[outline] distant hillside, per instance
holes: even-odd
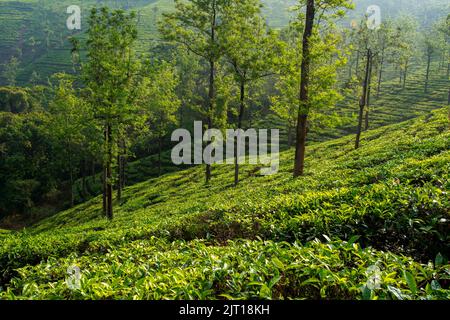
[[[1,76],[4,65],[14,56],[20,60],[18,79],[18,84],[27,85],[35,71],[34,81],[46,83],[49,76],[56,72],[65,71],[69,73],[72,69],[70,51],[70,45],[66,39],[72,34],[66,27],[66,10],[69,5],[79,4],[82,9],[83,20],[85,23],[90,7],[104,5],[114,8],[132,9],[139,13],[139,34],[140,40],[139,47],[140,51],[147,51],[157,37],[155,23],[163,11],[170,10],[173,6],[173,0],[139,0],[135,1],[123,0],[92,0],[80,1],[64,0],[60,1],[52,0],[36,0],[16,1],[0,0],[0,85],[5,85],[5,79]],[[412,14],[425,24],[432,22],[435,18],[449,12],[449,5],[447,0],[394,0],[379,0],[375,1],[363,0],[356,0],[356,10],[349,13],[348,17],[341,22],[348,25],[351,19],[360,19],[364,14],[368,5],[377,3],[382,9],[383,14],[393,17],[402,13]],[[291,14],[288,9],[297,2],[293,0],[264,0],[265,7],[264,12],[270,25],[279,28],[288,25]]]

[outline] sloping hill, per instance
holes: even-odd
[[[101,199],[96,199],[43,221],[28,230],[2,235],[0,255],[0,269],[3,274],[1,298],[123,298],[127,299],[164,298],[206,299],[217,298],[322,298],[341,299],[378,298],[393,299],[428,298],[450,298],[448,255],[449,251],[450,187],[450,139],[448,109],[443,108],[415,119],[370,131],[364,134],[361,150],[353,150],[353,135],[308,147],[307,174],[299,179],[291,179],[293,151],[283,152],[280,174],[262,178],[257,167],[244,165],[240,187],[233,188],[233,168],[229,166],[215,166],[211,186],[204,186],[203,168],[196,167],[137,184],[125,190],[123,204],[116,204],[116,217],[111,223],[101,217]],[[65,282],[67,267],[78,265],[82,272],[81,289],[70,291]],[[379,289],[367,287],[368,272],[377,267],[382,280]]]
[[[392,77],[393,71],[388,69],[386,80],[382,82],[382,88],[379,97],[375,89],[371,97],[370,118],[370,128],[377,128],[427,114],[432,110],[440,108],[447,102],[450,82],[446,77],[446,70],[440,68],[438,63],[432,63],[429,91],[426,95],[424,91],[425,67],[417,67],[411,70],[408,81],[408,85],[405,89],[398,83],[398,79]],[[308,142],[319,142],[338,138],[356,132],[358,97],[346,96],[343,101],[334,108],[330,109],[329,113],[336,113],[338,117],[329,114],[328,121],[324,123],[315,119],[311,122],[312,127],[308,137]],[[129,185],[144,181],[158,176],[158,158],[156,154],[130,163],[126,169],[126,173]],[[101,193],[101,177],[99,173],[98,175],[87,178],[87,194],[84,194],[81,179],[74,185],[74,192],[77,203]],[[258,128],[279,128],[281,132],[280,141],[281,150],[288,149],[288,142],[286,126],[276,115],[270,115],[254,125]],[[163,173],[177,171],[179,168],[173,166],[170,159],[170,151],[163,153],[162,162]]]
[[[137,11],[138,16],[138,28],[139,32],[138,51],[145,52],[158,41],[157,22],[163,12],[169,11],[173,8],[174,0],[104,0],[100,1],[96,0],[71,1],[67,0],[24,0],[18,1],[0,0],[0,67],[0,85],[5,85],[6,81],[1,74],[5,64],[14,56],[20,60],[18,79],[18,84],[24,85],[29,82],[33,72],[37,73],[40,83],[47,83],[48,77],[57,72],[72,72],[72,65],[70,53],[71,45],[67,39],[75,33],[67,29],[66,22],[68,15],[66,11],[69,5],[79,5],[82,10],[82,29],[81,33],[85,31],[90,8],[94,6],[107,6],[114,9],[118,8]],[[278,27],[286,25],[288,17],[287,9],[289,4],[279,0],[263,0],[268,5],[264,12],[269,23]]]

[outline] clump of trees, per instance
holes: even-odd
[[[385,20],[377,30],[370,30],[363,20],[347,33],[336,22],[353,6],[349,0],[299,0],[293,10],[293,18],[286,28],[274,31],[267,25],[260,0],[190,0],[176,2],[174,12],[164,13],[159,25],[161,39],[151,49],[150,54],[140,55],[136,53],[137,33],[137,15],[120,10],[93,9],[89,16],[87,39],[72,38],[73,74],[56,74],[45,87],[36,85],[42,80],[36,71],[31,78],[32,88],[15,88],[19,61],[11,59],[3,74],[11,86],[0,89],[0,169],[0,215],[30,210],[34,205],[57,196],[71,206],[76,204],[75,191],[79,191],[85,201],[89,196],[88,175],[101,182],[104,215],[111,220],[114,216],[114,204],[122,202],[122,191],[127,183],[127,165],[131,159],[157,154],[156,175],[163,174],[163,153],[170,146],[168,138],[173,128],[185,127],[192,128],[193,121],[201,119],[206,125],[204,129],[235,127],[238,136],[228,137],[235,144],[234,165],[234,186],[241,182],[240,167],[242,159],[238,146],[245,129],[261,123],[269,115],[274,115],[283,122],[287,133],[289,146],[295,146],[293,176],[299,177],[305,174],[306,147],[309,132],[314,129],[315,119],[329,114],[350,88],[358,115],[355,148],[361,147],[361,136],[370,126],[371,105],[386,89],[387,68],[391,68],[399,78],[399,90],[407,88],[410,71],[418,65],[425,66],[424,91],[428,93],[433,62],[440,58],[440,66],[450,75],[450,18],[443,19],[426,30],[420,30],[416,21],[407,15],[395,20]],[[205,166],[205,179],[208,186],[213,178],[212,163]],[[346,73],[344,91],[339,76]],[[82,181],[80,190],[74,190],[78,179]],[[418,43],[419,32],[425,34]],[[430,32],[439,36],[425,37]]]

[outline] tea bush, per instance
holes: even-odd
[[[306,175],[299,179],[291,178],[293,151],[282,152],[280,172],[275,176],[259,177],[255,166],[242,166],[242,182],[237,188],[233,187],[233,168],[228,166],[214,166],[214,175],[210,186],[204,186],[202,166],[173,173],[125,188],[122,204],[117,203],[115,219],[111,223],[101,216],[101,198],[95,198],[81,205],[46,219],[23,231],[0,233],[0,285],[3,299],[48,298],[86,299],[91,298],[133,299],[138,298],[192,298],[199,299],[246,298],[407,299],[433,299],[448,298],[450,203],[450,134],[448,128],[448,110],[440,109],[426,116],[364,133],[361,150],[353,150],[353,136],[309,146]],[[67,266],[77,263],[84,271],[81,291],[70,291],[64,282]],[[380,268],[384,278],[380,288],[375,290],[364,289],[367,268],[375,264]],[[324,235],[333,241],[327,244],[316,243],[315,239],[324,239]]]
[[[52,258],[34,267],[26,267],[19,270],[19,276],[12,281],[10,287],[1,294],[1,298],[18,299],[211,299],[436,299],[450,298],[450,291],[442,289],[440,283],[450,278],[441,264],[421,266],[409,258],[363,248],[352,242],[331,242],[326,244],[315,241],[305,246],[298,243],[241,240],[228,242],[226,246],[211,246],[202,241],[196,240],[189,243],[182,241],[168,242],[156,239],[145,241],[138,241],[110,250],[104,254],[96,254],[80,256],[74,255],[61,259]],[[76,265],[81,269],[80,287],[72,291],[67,285],[67,268]]]

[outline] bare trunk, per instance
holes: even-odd
[[[307,129],[307,115],[300,115],[298,119],[297,131],[296,152],[296,161],[295,166],[294,177],[300,176],[304,174],[305,159],[306,149],[306,139],[308,130]]]
[[[307,0],[305,27],[303,38],[301,73],[299,105],[296,140],[296,149],[294,173],[294,178],[304,174],[304,166],[306,145],[307,127],[307,121],[309,105],[309,91],[310,69],[310,64],[311,60],[310,53],[310,41],[312,34],[314,25],[315,13],[315,0]]]
[[[377,99],[379,99],[381,91],[382,75],[383,75],[384,61],[385,57],[384,56],[384,47],[383,49],[380,62],[380,66],[378,78],[377,95]]]
[[[105,165],[102,171],[102,192],[103,210],[103,215],[106,216],[107,216],[107,199],[106,192],[107,194],[106,178],[107,174],[106,171],[106,167]]]
[[[403,78],[403,83],[402,88],[404,89],[406,88],[406,84],[408,71],[408,67],[405,67]]]
[[[68,151],[69,164],[70,186],[70,203],[71,207],[74,207],[74,193],[73,189],[74,185],[74,179],[72,157],[72,151],[70,141],[68,147],[67,145]]]
[[[158,140],[158,176],[161,176],[162,172],[162,167],[161,163],[162,159],[161,153],[162,155],[162,138],[161,133],[159,133]]]
[[[112,163],[113,159],[112,148],[112,130],[111,125],[107,124],[107,146],[108,150],[106,170],[106,198],[107,206],[106,204],[107,213],[106,215],[109,220],[113,220],[113,208],[112,199],[113,195],[112,176]]]
[[[88,199],[87,182],[87,181],[88,162],[86,158],[83,158],[82,173],[82,196],[84,201],[86,201]]]
[[[212,117],[213,117],[214,108],[215,100],[214,102],[215,96],[215,61],[212,55],[209,62],[210,64],[209,89],[208,98],[208,117],[207,121],[208,129],[212,129],[213,123]],[[216,19],[215,2],[213,2],[213,8],[214,12],[211,24],[211,43],[215,43],[216,39]],[[206,164],[206,170],[205,174],[206,178],[206,184],[209,184],[211,177],[211,164]],[[213,55],[213,53],[210,54]]]
[[[117,158],[118,174],[118,179],[116,187],[117,187],[117,199],[120,203],[122,196],[122,180],[121,182],[122,174],[122,156],[120,155],[119,154]]]
[[[70,173],[70,199],[71,207],[74,207],[74,195],[73,188],[74,184],[73,171],[71,168]]]
[[[431,61],[431,53],[428,53],[427,62],[426,78],[425,81],[425,93],[428,93],[429,81],[429,77]]]
[[[244,79],[241,79],[240,88],[240,105],[238,119],[238,130],[242,129],[243,113],[244,115],[245,105],[245,83]],[[238,145],[240,137],[239,134],[238,136],[235,143],[235,178],[234,182],[235,186],[237,186],[239,182],[239,162]]]
[[[124,144],[123,149],[122,168],[122,180],[121,178],[122,184],[122,190],[124,189],[127,183],[127,173],[126,175],[127,169],[127,165],[128,163],[127,158],[128,160],[127,153],[127,148],[126,144]]]
[[[360,146],[360,140],[362,129],[363,119],[365,106],[367,101],[367,93],[369,77],[370,60],[372,55],[370,48],[367,52],[367,56],[366,58],[367,60],[366,65],[365,78],[363,84],[363,90],[359,105],[360,111],[359,109],[359,114],[357,132],[355,144],[355,149],[358,149]]]
[[[124,180],[125,178],[125,158],[126,154],[125,145],[126,145],[124,140],[120,138],[120,142],[118,143],[118,147],[119,153],[117,159],[118,165],[118,169],[117,196],[117,200],[120,202],[122,199],[122,195],[125,184]]]
[[[212,129],[212,114],[214,106],[214,87],[215,75],[214,77],[215,69],[215,65],[214,61],[210,61],[210,74],[209,95],[209,106],[207,124],[207,129]],[[206,164],[206,184],[210,183],[211,177],[211,164]]]
[[[369,128],[369,121],[370,103],[371,91],[372,75],[373,63],[373,59],[371,56],[369,67],[369,76],[368,81],[367,98],[366,108],[365,119],[365,126],[364,130],[367,131]]]

